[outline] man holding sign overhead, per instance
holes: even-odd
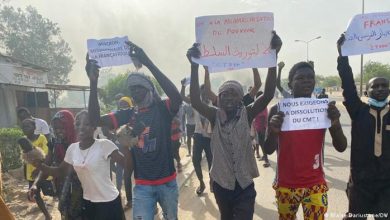
[[[389,79],[382,77],[376,77],[369,80],[366,86],[367,91],[365,92],[368,97],[368,103],[362,102],[357,93],[352,71],[347,56],[343,56],[341,52],[342,46],[346,40],[344,33],[337,42],[339,54],[337,67],[342,83],[344,103],[352,121],[351,140],[351,171],[350,178],[347,189],[347,193],[349,200],[349,210],[346,219],[366,219],[366,217],[358,217],[370,214],[387,214],[386,220],[390,218],[390,161],[390,107],[388,102],[389,90]]]
[[[171,124],[174,117],[179,110],[182,100],[179,92],[172,82],[160,70],[147,55],[143,49],[131,42],[127,42],[131,58],[136,59],[151,72],[169,99],[162,99],[156,89],[150,78],[143,74],[139,73],[128,74],[127,85],[136,108],[131,108],[114,112],[106,115],[100,116],[100,109],[97,94],[97,86],[99,74],[99,68],[93,60],[87,59],[87,64],[86,68],[90,82],[91,89],[88,109],[91,119],[91,123],[102,126],[106,126],[113,129],[129,123],[133,128],[133,136],[138,138],[138,142],[131,149],[128,153],[127,161],[130,169],[134,167],[134,174],[135,184],[133,198],[133,219],[145,219],[150,220],[154,218],[154,212],[158,203],[160,204],[165,219],[173,220],[177,219],[178,189],[171,145]]]
[[[328,207],[327,196],[327,192],[328,188],[324,177],[323,164],[323,150],[326,128],[328,128],[332,137],[332,142],[337,151],[342,152],[346,149],[347,141],[343,133],[341,125],[339,120],[340,114],[334,103],[323,99],[319,100],[310,98],[315,86],[315,74],[313,66],[307,62],[299,62],[293,66],[289,73],[288,80],[288,85],[291,90],[293,97],[292,99],[282,100],[279,104],[272,107],[270,112],[265,144],[265,150],[267,154],[271,154],[276,150],[278,151],[277,172],[274,184],[280,220],[285,220],[296,219],[296,213],[300,205],[303,207],[304,219],[314,219],[323,220]],[[326,121],[328,117],[331,121]]]
[[[199,49],[195,43],[188,51],[187,56],[191,64],[191,72],[190,95],[192,106],[203,116],[209,120],[212,128],[211,139],[211,148],[213,156],[213,164],[210,171],[210,176],[213,181],[214,194],[221,215],[221,219],[253,219],[254,207],[256,194],[253,179],[259,176],[255,158],[253,154],[252,143],[250,135],[250,126],[256,115],[265,109],[268,104],[273,98],[276,86],[276,54],[280,49],[282,45],[282,41],[276,33],[271,31],[267,32],[262,32],[266,36],[271,36],[267,42],[263,42],[269,48],[275,62],[266,64],[269,68],[265,86],[264,94],[257,99],[252,105],[244,106],[242,102],[244,95],[243,88],[239,82],[232,80],[224,82],[219,89],[217,107],[210,106],[201,101],[198,74],[199,65],[202,61],[202,57],[210,56],[205,50],[206,45],[201,43]],[[262,16],[248,14],[241,15],[219,16],[206,22],[198,23],[197,19],[197,25],[215,25],[243,23],[260,22],[264,19]],[[232,45],[239,45],[244,42],[235,42],[232,40],[227,42],[228,44],[227,50],[238,47]],[[225,34],[230,34],[229,28],[235,29],[232,27],[222,28],[217,30]],[[248,66],[240,65],[234,67],[241,68],[252,68],[258,66],[252,63]],[[211,62],[209,66],[213,72],[219,66]],[[236,64],[235,59],[229,59],[230,64]],[[218,57],[219,53],[214,55]]]

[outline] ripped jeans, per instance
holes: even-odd
[[[157,205],[157,201],[162,208],[164,219],[169,220],[177,220],[178,206],[178,188],[177,184],[176,179],[161,185],[142,185],[136,184],[134,188],[133,195],[133,220],[153,220],[155,212]]]

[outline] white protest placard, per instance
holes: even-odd
[[[315,129],[320,129],[329,128],[331,124],[330,120],[327,115],[327,112],[329,100],[327,99],[303,98],[286,98],[288,99],[283,99],[278,103],[279,111],[283,111],[285,115],[281,130],[284,131],[302,130]]]
[[[208,67],[210,72],[217,72],[229,70],[234,70],[238,69],[259,67],[260,68],[276,66],[276,51],[270,49],[270,45],[274,23],[273,13],[267,12],[260,12],[256,13],[251,13],[227,15],[207,16],[197,17],[195,21],[196,33],[196,42],[200,44],[201,57],[192,61]]]
[[[353,17],[350,22],[346,31],[345,36],[346,38],[344,43],[342,46],[342,55],[345,56],[370,53],[381,52],[390,50],[390,12],[385,12],[381,13],[376,13],[360,14]]]
[[[89,58],[98,61],[98,65],[101,67],[117,66],[122,65],[131,64],[132,61],[129,55],[129,49],[125,42],[128,41],[128,37],[126,36],[124,37],[117,37],[109,39],[103,39],[99,40],[93,39],[87,39],[87,43]]]

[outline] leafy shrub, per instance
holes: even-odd
[[[3,163],[2,169],[5,171],[18,168],[22,166],[21,153],[20,147],[18,145],[17,140],[24,135],[20,128],[0,128],[0,151],[2,159],[2,165]]]

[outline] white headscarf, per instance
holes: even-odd
[[[136,103],[136,104],[139,108],[148,107],[153,104],[154,101],[159,101],[162,99],[161,98],[157,92],[155,87],[151,80],[150,81],[149,77],[144,74],[140,73],[130,73],[127,79],[127,83],[128,87],[137,86],[141,86],[147,89],[149,91],[146,95],[144,100],[140,103]]]

